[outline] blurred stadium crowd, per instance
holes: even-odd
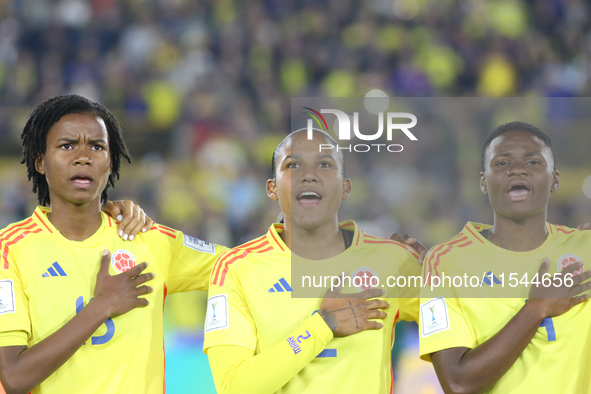
[[[362,96],[375,87],[395,96],[587,96],[591,90],[589,60],[591,52],[590,3],[580,0],[498,0],[494,1],[388,0],[355,1],[209,0],[83,0],[13,0],[0,3],[0,151],[4,162],[14,163],[19,152],[18,137],[33,104],[57,94],[77,93],[106,104],[121,120],[136,164],[123,170],[124,180],[113,196],[137,199],[158,221],[231,246],[262,232],[275,214],[264,196],[264,181],[269,173],[269,157],[273,147],[289,129],[291,96],[315,96],[338,97]],[[453,231],[427,234],[424,225],[437,219],[438,213],[451,212],[462,180],[453,172],[468,173],[462,167],[462,133],[447,130],[445,163],[450,170],[437,190],[436,208],[413,210],[425,220],[409,228],[433,243],[456,231],[467,216],[452,214]],[[30,210],[29,187],[14,172],[11,164],[3,176],[16,178],[4,185],[0,201],[0,225],[18,219]],[[475,138],[474,149],[492,123]],[[409,219],[397,217],[406,231]],[[543,127],[547,124],[543,113],[538,124]],[[418,169],[428,173],[428,164]]]
[[[138,201],[155,220],[208,240],[232,246],[261,234],[278,215],[278,207],[265,197],[264,183],[270,174],[270,157],[275,146],[290,130],[290,97],[363,97],[371,89],[380,89],[392,97],[461,97],[484,96],[579,97],[591,94],[591,4],[583,0],[365,0],[247,0],[6,0],[0,2],[0,227],[28,216],[35,203],[20,158],[19,134],[34,104],[57,94],[77,93],[105,104],[121,121],[135,164],[123,167],[122,180],[112,192],[113,197]],[[399,157],[394,167],[381,159],[368,178],[360,165],[349,166],[356,196],[344,206],[345,217],[365,220],[382,235],[399,228],[422,239],[429,246],[456,234],[467,219],[490,221],[488,203],[478,190],[479,146],[485,135],[502,121],[513,120],[521,114],[504,111],[481,121],[476,131],[458,121],[429,135],[416,153]],[[573,101],[557,101],[558,105],[532,107],[527,118],[550,133],[556,141],[564,185],[553,200],[551,220],[572,226],[591,219],[590,205],[581,188],[590,174],[587,148],[591,143],[587,120],[567,120]],[[192,329],[202,318],[179,313],[175,322]],[[363,203],[368,194],[379,200],[370,207]],[[584,184],[591,199],[591,179]]]

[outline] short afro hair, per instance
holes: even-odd
[[[33,181],[33,192],[37,193],[39,204],[47,207],[50,203],[50,198],[48,185],[45,176],[37,172],[35,163],[38,156],[45,154],[47,145],[47,136],[52,126],[60,120],[63,116],[71,114],[91,114],[101,117],[106,125],[109,141],[109,147],[112,170],[106,186],[101,195],[101,203],[105,202],[108,198],[107,188],[114,187],[115,180],[119,179],[119,171],[122,156],[131,164],[131,157],[123,139],[121,128],[118,121],[108,109],[102,105],[77,95],[64,95],[51,98],[37,105],[32,112],[21,134],[21,143],[23,150],[23,157],[21,164],[25,164],[27,168],[28,179]]]
[[[554,146],[550,137],[539,128],[531,124],[520,121],[513,121],[499,126],[487,136],[483,143],[480,154],[481,154],[481,161],[482,171],[486,167],[484,162],[486,151],[493,140],[504,133],[511,131],[523,131],[529,133],[542,140],[542,141],[551,151],[554,162],[554,170],[556,166],[556,158]]]

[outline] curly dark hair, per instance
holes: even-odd
[[[108,109],[102,105],[77,95],[64,95],[51,98],[37,105],[32,112],[21,134],[21,143],[23,150],[23,157],[21,164],[26,164],[28,177],[33,183],[33,192],[37,194],[40,206],[48,206],[50,202],[49,188],[45,176],[36,171],[35,164],[36,158],[46,153],[47,135],[52,126],[64,116],[70,114],[82,114],[89,113],[101,117],[106,125],[109,141],[109,147],[112,170],[106,186],[101,195],[101,203],[107,201],[108,197],[107,188],[114,187],[115,181],[119,179],[119,171],[122,156],[131,164],[131,156],[123,139],[121,128],[118,121]]]

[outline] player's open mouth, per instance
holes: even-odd
[[[88,188],[92,185],[93,181],[92,177],[88,174],[76,174],[75,176],[70,179],[70,182],[76,186],[76,187],[84,189]]]
[[[522,184],[518,185],[514,185],[507,193],[508,197],[513,201],[521,201],[527,198],[528,196],[531,192],[527,186]]]
[[[322,196],[318,192],[314,191],[306,190],[308,191],[303,191],[298,194],[296,198],[301,207],[308,208],[312,208],[318,205],[322,199]]]

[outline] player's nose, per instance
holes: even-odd
[[[525,175],[529,174],[524,163],[521,163],[517,162],[510,166],[507,172],[508,177],[509,176],[513,176]]]
[[[88,165],[92,164],[92,161],[89,154],[83,150],[75,157],[74,163],[76,165]]]
[[[308,171],[301,177],[302,182],[318,182],[318,178],[317,174],[313,171]]]

